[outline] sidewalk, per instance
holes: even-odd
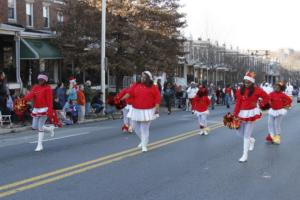
[[[15,125],[15,127],[9,128],[9,126],[8,125],[6,129],[6,126],[0,128],[0,135],[12,133],[17,133],[25,131],[31,130],[31,125],[22,126],[20,125]],[[98,117],[90,119],[85,119],[85,121],[78,124],[85,124],[89,123],[98,122],[111,119],[109,116],[102,116]],[[114,119],[118,119],[120,118],[120,114],[118,113],[114,115]],[[71,126],[73,125],[69,125],[67,126]],[[65,125],[64,127],[66,127]]]
[[[25,131],[31,130],[31,124],[25,126],[17,125],[13,125],[16,127],[9,128],[9,126],[5,127],[0,127],[0,135],[12,133],[19,133]],[[79,123],[81,124],[85,124],[89,123],[98,122],[111,119],[111,116],[102,116],[93,118],[87,119],[84,120],[86,121]],[[114,119],[120,119],[121,115],[121,113],[117,112],[118,113],[114,114]],[[172,112],[181,111],[182,111],[182,109],[174,108],[172,108]],[[161,107],[160,112],[163,113],[167,110],[166,109],[165,107]],[[71,126],[73,125],[69,125],[67,126]],[[66,127],[65,125],[64,127]]]

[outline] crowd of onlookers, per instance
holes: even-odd
[[[169,82],[166,82],[160,91],[161,91],[163,98],[169,114],[171,114],[172,108],[173,107],[181,109],[188,111],[191,111],[191,102],[198,92],[198,88],[202,86],[207,87],[209,93],[209,97],[211,100],[211,109],[214,109],[216,105],[225,105],[228,109],[234,101],[235,97],[235,92],[238,88],[238,84],[228,85],[224,87],[218,86],[216,87],[213,83],[208,86],[194,82],[192,82],[186,87]],[[160,85],[160,82],[157,83]]]
[[[102,102],[102,95],[101,91],[93,90],[91,86],[92,85],[91,81],[87,80],[84,84],[77,85],[76,80],[72,78],[69,80],[69,84],[65,86],[65,83],[59,83],[53,90],[53,109],[57,111],[57,113],[63,124],[68,125],[85,121],[86,116],[102,116],[104,107],[106,107],[105,114],[113,116],[113,114],[116,110],[114,106],[113,97],[114,95],[110,93],[107,98],[106,102]],[[0,72],[0,111],[2,115],[10,115],[13,122],[26,124],[31,121],[31,104],[24,101],[21,97],[25,96],[14,90],[9,90],[7,84],[5,74],[4,72]],[[25,94],[31,89],[29,87],[22,92]],[[24,107],[19,105],[23,103],[27,104],[25,110]],[[23,108],[23,110],[18,110],[19,106]]]

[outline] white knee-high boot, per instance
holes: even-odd
[[[239,162],[246,162],[248,158],[248,154],[250,143],[250,139],[248,138],[244,138],[243,150],[243,154],[241,158],[240,157]]]
[[[43,127],[44,131],[46,131],[50,133],[52,138],[53,136],[54,138],[55,132],[54,131],[55,127],[53,125],[47,126],[44,125]]]
[[[43,150],[43,146],[42,142],[43,144],[44,132],[39,132],[38,135],[38,139],[37,146],[35,150],[37,152],[42,151]]]
[[[254,149],[255,143],[255,139],[252,137],[250,138],[249,151],[253,151]]]

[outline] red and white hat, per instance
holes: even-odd
[[[255,83],[255,73],[253,72],[248,71],[248,73],[247,71],[244,77],[244,80],[247,80],[253,83]]]
[[[76,82],[76,78],[72,77],[69,77],[69,83],[75,83]]]
[[[39,74],[37,78],[39,81],[41,79],[47,82],[48,82],[48,76],[43,74]]]

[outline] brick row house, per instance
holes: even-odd
[[[64,4],[64,0],[0,0],[0,71],[4,71],[6,74],[10,89],[15,89],[29,86],[35,83],[37,74],[41,71],[46,71],[49,75],[50,83],[57,83],[61,77],[62,56],[58,49],[50,42],[51,38],[55,37],[55,33],[52,31],[58,23],[63,23],[64,17],[62,14],[61,9]]]

